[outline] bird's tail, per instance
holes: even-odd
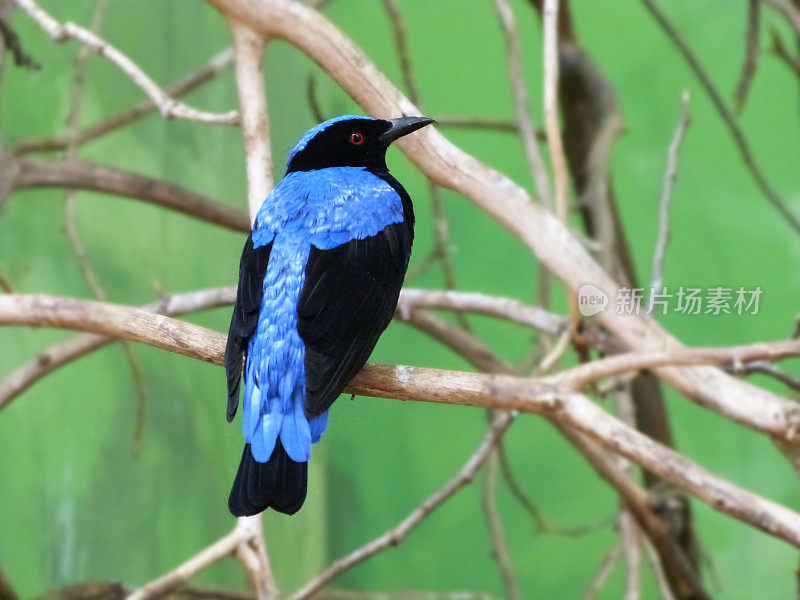
[[[236,517],[255,515],[269,508],[290,515],[298,511],[304,503],[307,489],[307,462],[294,462],[287,454],[279,438],[267,463],[259,463],[253,457],[250,444],[245,445],[241,461],[233,485],[229,499],[229,510]]]

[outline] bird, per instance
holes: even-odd
[[[346,114],[326,121],[308,130],[288,153],[286,172],[259,209],[240,258],[238,287],[224,357],[227,379],[227,421],[232,422],[238,409],[242,376],[245,383],[242,398],[242,426],[245,444],[227,505],[235,517],[256,515],[269,508],[291,516],[305,503],[311,444],[319,441],[328,423],[328,410],[350,380],[361,370],[393,316],[410,258],[414,232],[414,212],[410,195],[388,171],[385,153],[392,142],[436,121],[413,115],[388,120]]]

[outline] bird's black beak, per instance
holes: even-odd
[[[391,143],[401,137],[411,133],[425,126],[437,122],[433,119],[424,117],[402,117],[389,120],[391,127],[380,136],[380,141],[388,146]]]

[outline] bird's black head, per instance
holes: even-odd
[[[303,171],[342,166],[366,167],[377,170],[386,170],[385,153],[391,142],[399,138],[435,121],[424,117],[404,117],[388,120],[346,115],[326,121],[309,130],[290,152],[288,157],[287,172]]]

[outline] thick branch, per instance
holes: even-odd
[[[582,395],[553,387],[552,382],[501,375],[488,375],[413,367],[367,365],[346,388],[346,392],[366,396],[474,406],[543,414],[629,459],[675,485],[688,491],[714,508],[800,548],[800,515],[784,507],[741,488],[713,474],[670,449],[661,445],[610,415]],[[97,302],[46,296],[0,295],[0,323],[74,329],[114,336],[143,343],[215,364],[222,364],[226,338],[223,334],[140,309]]]
[[[0,382],[0,410],[4,408],[13,400],[39,380],[63,366],[83,356],[117,341],[117,338],[93,334],[84,334],[63,342],[52,345],[41,352],[33,359],[17,368]],[[153,303],[143,306],[145,310],[166,315],[174,316],[232,304],[235,300],[236,290],[235,286],[230,286],[167,296]]]

